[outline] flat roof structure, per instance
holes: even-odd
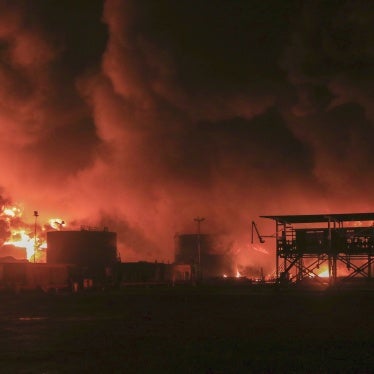
[[[367,221],[374,221],[374,213],[344,213],[340,214],[322,214],[300,215],[282,215],[262,216],[259,217],[263,218],[267,218],[275,220],[282,223],[294,224],[297,223],[316,223],[333,221],[342,222]]]
[[[276,243],[276,277],[279,282],[285,281],[295,282],[306,279],[313,279],[325,283],[321,278],[327,278],[330,285],[342,281],[357,278],[372,280],[374,257],[374,212],[359,212],[353,213],[317,214],[303,215],[268,215],[259,217],[274,220],[276,227]],[[260,242],[263,237],[259,236]]]

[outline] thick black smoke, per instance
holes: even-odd
[[[371,191],[374,174],[371,164],[374,137],[372,100],[373,88],[373,11],[369,2],[335,1],[214,1],[104,1],[2,1],[0,5],[0,103],[1,139],[0,158],[4,170],[1,184],[14,200],[25,202],[26,211],[38,209],[46,215],[62,216],[67,222],[101,224],[118,231],[122,259],[173,260],[173,237],[175,232],[195,231],[194,216],[205,216],[203,230],[226,234],[248,263],[270,262],[264,252],[250,250],[249,222],[263,214],[318,213],[373,210],[374,197]],[[266,232],[274,229],[267,221],[260,224]]]

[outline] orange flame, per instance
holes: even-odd
[[[5,216],[5,218],[11,218],[20,217],[22,214],[22,209],[16,206],[4,206],[2,207],[1,216]]]
[[[27,257],[30,260],[34,255],[38,258],[37,252],[47,247],[46,242],[41,240],[38,238],[33,238],[23,229],[19,230],[12,230],[11,235],[11,239],[5,242],[4,244],[9,244],[18,247],[26,249]]]
[[[311,273],[308,275],[312,278],[314,278],[316,273],[317,276],[319,277],[324,278],[329,278],[330,274],[329,275],[329,270],[327,265],[323,265],[314,275],[313,273]]]
[[[51,218],[50,220],[49,218],[49,223],[50,227],[56,230],[62,230],[62,228],[66,226],[66,222],[63,220],[59,218]]]
[[[328,278],[330,276],[329,273],[329,268],[328,270],[327,266],[323,267],[322,268],[318,273],[318,276],[324,278]]]
[[[11,234],[9,239],[3,244],[8,245],[12,245],[16,247],[23,248],[26,250],[27,259],[31,261],[43,262],[44,253],[43,249],[47,248],[47,244],[43,236],[37,234],[36,226],[34,227],[34,231],[30,229],[31,225],[24,223],[20,228],[20,223],[17,219],[17,228],[12,227],[13,219],[22,216],[22,210],[16,206],[3,206],[0,215],[0,217],[7,222],[9,230]],[[49,227],[50,227],[56,230],[61,230],[65,225],[65,221],[59,218],[53,218],[49,220]]]

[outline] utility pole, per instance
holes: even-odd
[[[36,257],[37,241],[37,237],[36,233],[37,227],[37,218],[39,215],[38,211],[34,211],[35,222],[34,227],[34,264],[36,261]]]
[[[202,274],[201,269],[201,221],[202,223],[205,219],[206,218],[197,217],[193,219],[197,224],[197,242],[198,260],[198,276],[200,279]]]

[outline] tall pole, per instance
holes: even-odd
[[[34,225],[34,264],[36,261],[36,257],[37,241],[37,237],[36,233],[37,227],[37,217],[39,216],[38,211],[34,211],[35,222]]]
[[[197,217],[193,219],[195,220],[193,221],[197,222],[197,240],[198,258],[198,273],[199,279],[201,276],[201,221],[202,223],[205,219],[206,218]]]
[[[275,220],[276,224],[276,257],[275,261],[276,265],[276,282],[280,281],[279,280],[279,232],[278,234],[279,226],[278,220]]]

